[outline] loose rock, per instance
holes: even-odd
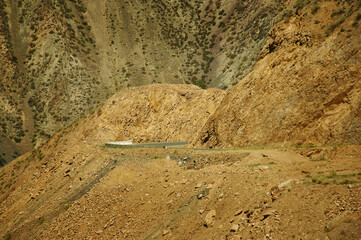
[[[260,220],[262,221],[266,219],[266,218],[276,213],[277,211],[273,209],[272,209],[270,210],[269,210],[263,213],[263,219]]]
[[[278,184],[277,188],[280,190],[284,189],[290,186],[294,181],[294,179],[291,179],[287,180],[279,184]]]
[[[212,189],[213,187],[213,185],[212,184],[208,184],[206,188],[208,189]]]
[[[186,184],[188,180],[186,179],[182,179],[180,183],[182,184]]]
[[[212,226],[214,222],[216,214],[216,211],[215,210],[211,210],[210,213],[209,211],[205,218],[205,226],[208,227]]]
[[[237,232],[239,229],[239,225],[237,224],[233,224],[230,231],[233,232]]]
[[[240,209],[236,211],[234,215],[234,216],[238,216],[238,215],[242,214],[243,210],[241,209]]]

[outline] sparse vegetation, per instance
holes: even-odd
[[[345,21],[345,17],[343,17],[341,18],[335,22],[336,23],[331,24],[331,26],[327,29],[326,34],[327,35],[331,34],[335,29]]]
[[[15,100],[6,105],[15,116],[0,114],[0,132],[15,143],[32,137],[37,146],[63,127],[72,124],[70,128],[56,134],[44,147],[35,149],[24,162],[14,162],[3,168],[0,190],[5,201],[4,216],[9,220],[2,235],[9,229],[20,239],[39,234],[38,239],[48,239],[55,235],[80,239],[97,237],[121,239],[142,237],[157,238],[197,238],[206,231],[216,238],[238,235],[245,239],[261,239],[269,232],[273,239],[318,235],[328,237],[322,230],[325,225],[357,209],[359,197],[358,185],[346,186],[360,182],[360,170],[357,164],[359,146],[344,146],[339,149],[320,149],[316,146],[283,147],[283,142],[288,146],[340,140],[337,134],[343,130],[356,135],[354,125],[338,126],[350,118],[356,126],[358,113],[347,107],[358,97],[356,87],[345,93],[342,82],[350,78],[347,85],[357,82],[357,45],[351,46],[359,29],[350,28],[351,21],[337,24],[344,33],[337,33],[324,44],[324,32],[341,17],[347,18],[348,9],[332,18],[313,1],[294,1],[288,6],[292,19],[285,20],[269,32],[275,23],[274,18],[286,3],[278,1],[271,5],[266,2],[240,1],[232,5],[226,1],[106,1],[96,13],[102,12],[93,20],[94,1],[86,2],[90,12],[84,15],[86,11],[81,0],[37,1],[37,8],[30,14],[24,15],[20,28],[30,26],[29,34],[22,41],[29,41],[29,48],[24,49],[13,68],[4,65],[5,73],[24,68],[24,78],[10,76],[0,83],[0,91],[17,88],[16,82],[25,82],[24,94],[10,92]],[[179,133],[190,138],[200,137],[200,145],[216,148],[257,144],[279,144],[280,146],[245,146],[242,151],[181,149],[143,149],[95,147],[110,138],[132,138],[141,142],[149,140],[147,128],[150,133],[168,139]],[[132,88],[126,90],[131,94],[120,93],[104,106],[103,111],[95,110],[89,119],[89,111],[123,87],[168,81],[192,83],[203,88],[210,86],[225,87],[238,82],[253,68],[253,64],[262,57],[253,72],[229,94],[219,90],[201,91],[193,86],[163,86],[167,91],[172,87],[182,89],[176,94],[172,94],[166,103],[161,102],[166,94],[153,85],[152,97],[143,97]],[[35,130],[20,118],[29,113],[34,114]],[[214,206],[214,225],[201,226]],[[104,26],[94,25],[94,33],[89,26],[104,14]],[[272,51],[261,51],[263,45],[274,42]],[[205,107],[207,111],[204,115],[191,105]],[[307,64],[310,54],[317,74]],[[158,118],[150,115],[161,110],[167,113]],[[95,49],[93,37],[100,40],[99,49]],[[185,104],[178,110],[173,101],[180,101]],[[322,24],[315,26],[312,21],[322,18]],[[299,46],[304,37],[311,44]],[[20,155],[15,150],[8,151],[7,155]],[[351,44],[343,44],[348,33]],[[355,65],[353,71],[348,71],[348,63]],[[331,109],[331,113],[325,119],[322,114]],[[334,96],[333,89],[341,90],[341,94]],[[25,50],[30,54],[22,63]],[[17,1],[21,6],[32,1]],[[361,18],[357,15],[354,21],[356,26]],[[328,126],[332,126],[332,135],[327,133]],[[331,7],[347,5],[345,1]],[[310,138],[302,129],[310,130]],[[26,96],[20,101],[16,100],[17,96]],[[120,104],[133,103],[129,108]],[[107,32],[104,40],[100,32]],[[342,110],[354,112],[345,115]],[[341,202],[336,209],[334,201]],[[251,231],[242,231],[247,225]],[[114,115],[115,110],[125,110]],[[23,127],[30,129],[26,135]],[[149,227],[144,229],[144,219]],[[350,56],[343,56],[343,49]],[[148,87],[142,87],[142,95]],[[22,104],[27,108],[20,112]],[[315,98],[323,101],[312,102]],[[170,155],[170,160],[162,159]]]
[[[310,2],[307,0],[297,0],[293,7],[294,8],[296,12],[300,10],[308,3]]]
[[[45,218],[43,217],[41,217],[41,219],[40,217],[38,221],[39,225],[41,225],[45,222]]]
[[[9,232],[4,236],[4,240],[11,240],[12,238],[12,234],[13,233]]]
[[[353,23],[352,24],[353,27],[356,28],[358,26],[359,22],[361,19],[361,14],[359,13],[358,13],[355,18]]]
[[[253,163],[255,164],[250,164],[249,167],[256,167],[262,165],[259,163]]]
[[[311,14],[314,15],[319,11],[320,7],[319,5],[315,5],[311,10]]]
[[[335,17],[336,16],[343,15],[345,13],[345,9],[343,8],[338,10],[337,10],[331,13],[331,18]]]
[[[63,208],[65,211],[69,209],[70,205],[67,203],[63,205]]]
[[[330,184],[342,185],[349,184],[353,184],[357,182],[358,182],[357,177],[358,175],[359,177],[360,173],[346,174],[342,174],[340,175],[335,172],[330,172],[332,173],[325,174],[321,173],[313,176],[309,175],[309,174],[304,177],[309,178],[311,178],[311,182],[317,184],[329,185]]]

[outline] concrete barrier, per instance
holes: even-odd
[[[164,142],[146,143],[136,143],[134,144],[130,141],[123,141],[119,142],[109,142],[105,143],[106,146],[113,147],[119,147],[142,148],[142,147],[147,148],[158,148],[177,147],[183,147],[187,145],[189,143],[187,142]]]

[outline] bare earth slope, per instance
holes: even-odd
[[[204,90],[194,85],[150,85],[141,87],[125,89],[112,97],[105,105],[87,118],[75,123],[67,129],[57,134],[43,147],[25,155],[13,164],[4,167],[0,174],[1,182],[0,213],[2,217],[0,221],[0,233],[5,233],[11,229],[19,229],[19,238],[26,236],[37,221],[35,212],[44,211],[49,218],[63,210],[57,204],[65,204],[69,201],[73,201],[86,192],[102,177],[109,171],[110,165],[103,161],[102,154],[103,150],[96,149],[107,141],[125,140],[124,132],[126,131],[126,139],[135,141],[177,141],[190,139],[204,124],[208,118],[213,113],[226,92],[218,89],[212,89]],[[40,192],[46,193],[43,199],[29,204],[28,200],[33,198]],[[25,217],[16,218],[14,209],[22,209],[29,214]],[[82,185],[82,189],[70,186],[74,180]],[[69,188],[70,192],[63,194],[63,187]],[[82,181],[85,177],[88,181]]]
[[[335,147],[306,149],[262,149],[209,151],[178,149],[115,149],[102,147],[105,141],[124,140],[124,130],[130,139],[137,141],[172,141],[190,139],[206,122],[208,115],[212,115],[226,92],[213,89],[204,90],[190,85],[152,85],[123,90],[107,101],[103,107],[53,137],[42,147],[11,162],[0,170],[0,231],[6,239],[169,239],[288,239],[296,237],[304,239],[324,238],[337,239],[343,237],[356,240],[361,233],[360,216],[361,179],[360,146]]]
[[[218,89],[213,89],[203,90],[196,86],[192,85],[183,85],[158,84],[147,86],[128,88],[121,91],[110,98],[104,106],[95,112],[81,127],[84,140],[91,139],[96,139],[100,141],[111,141],[130,140],[135,143],[142,142],[156,142],[187,141],[191,140],[194,136],[203,126],[209,117],[215,110],[223,98],[226,92]]]
[[[19,158],[8,165],[1,171],[2,181],[8,182],[1,195],[1,215],[0,222],[1,232],[12,239],[197,239],[340,239],[344,238],[357,240],[361,233],[360,207],[361,187],[360,146],[339,147],[320,149],[307,149],[297,152],[290,149],[272,150],[199,151],[195,150],[153,149],[104,149],[91,147],[91,144],[78,143],[74,144],[71,139],[80,133],[75,129],[58,142],[58,146],[54,147],[56,139],[50,141],[42,150],[27,158]],[[324,157],[320,160],[313,157],[321,154]]]
[[[361,25],[357,21],[360,11],[360,5],[344,5],[331,2],[320,2],[318,12],[311,15],[311,8],[305,8],[295,15],[276,26],[270,32],[270,37],[253,71],[228,93],[215,113],[209,120],[194,143],[196,146],[219,147],[254,145],[311,145],[334,144],[359,144],[361,137],[361,41],[360,37]]]
[[[211,152],[187,151],[181,150],[176,154],[171,150],[160,150],[116,151],[104,153],[105,162],[111,165],[116,161],[114,169],[106,176],[88,193],[76,201],[64,212],[55,219],[46,220],[43,229],[36,239],[82,239],[86,238],[101,239],[290,239],[359,239],[361,232],[361,218],[360,200],[361,195],[360,174],[360,147],[326,149],[326,161],[313,161],[292,151],[259,150]],[[188,161],[187,167],[177,166],[177,162],[186,157]],[[161,157],[154,160],[153,155]]]

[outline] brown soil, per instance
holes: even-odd
[[[61,239],[293,239],[359,239],[361,232],[361,184],[360,146],[301,149],[253,149],[210,151],[171,149],[125,149],[89,148],[84,143],[79,146],[70,146],[49,158],[33,161],[31,165],[23,171],[23,165],[17,170],[18,163],[13,162],[5,168],[13,171],[16,181],[2,197],[1,212],[1,232],[11,231],[13,239]],[[3,179],[11,177],[8,173]]]
[[[208,115],[214,112],[224,92],[219,90],[204,90],[189,85],[153,85],[125,90],[117,94],[91,115],[56,135],[41,148],[22,156],[3,168],[0,173],[1,184],[0,207],[0,231],[3,236],[15,239],[217,239],[308,239],[323,238],[338,239],[342,238],[355,239],[360,235],[361,208],[361,146],[328,147],[324,148],[274,148],[214,150],[176,149],[117,149],[103,147],[105,141],[124,140],[123,129],[127,129],[130,140],[171,141],[190,139],[204,123]]]

